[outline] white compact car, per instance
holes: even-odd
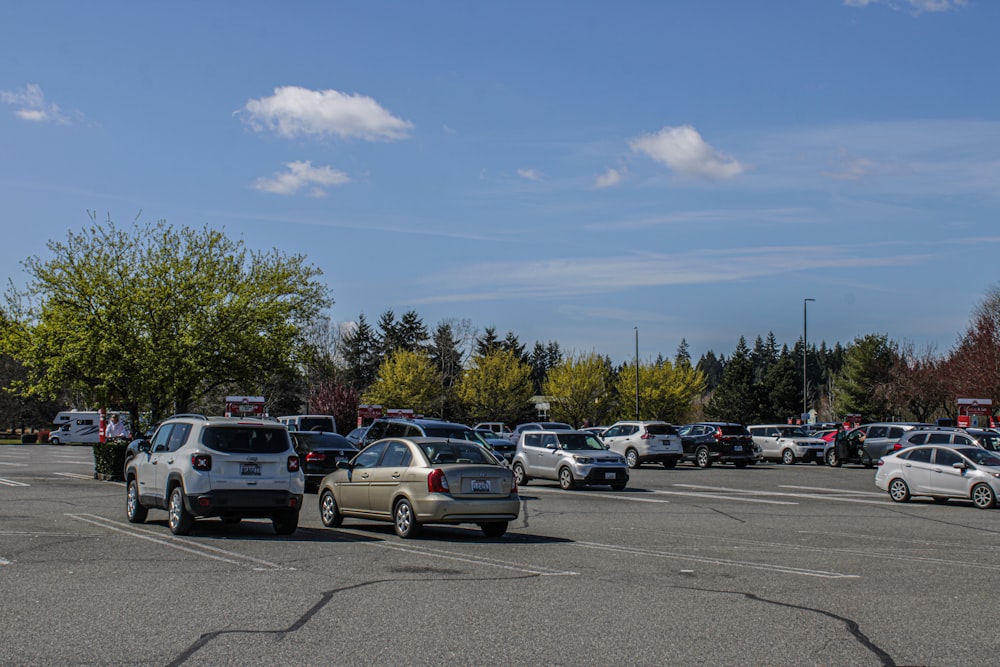
[[[986,510],[995,507],[1000,489],[1000,458],[996,453],[977,447],[938,445],[922,445],[910,447],[887,455],[879,460],[875,481],[878,488],[887,491],[894,502],[905,502],[914,496],[929,496],[938,502],[945,502],[950,498],[971,500],[976,507]]]

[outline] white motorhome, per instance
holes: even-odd
[[[320,431],[333,433],[337,433],[335,419],[332,415],[290,415],[278,417],[278,421],[283,424],[291,431]]]
[[[67,444],[95,444],[99,442],[100,430],[100,413],[96,411],[69,410],[59,412],[54,419],[54,425],[49,437],[49,443],[54,445]],[[106,415],[106,419],[110,418],[111,414],[117,414],[127,422],[129,413],[108,411]]]

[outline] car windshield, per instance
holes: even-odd
[[[219,452],[236,453],[279,453],[289,449],[289,434],[286,428],[262,427],[241,425],[239,426],[224,426],[206,427],[202,435],[201,442],[205,447]]]
[[[977,464],[990,467],[1000,467],[1000,458],[993,452],[979,448],[967,447],[958,449],[958,452],[967,457]]]
[[[421,443],[420,447],[427,459],[432,465],[456,463],[477,464],[498,465],[496,460],[484,449],[474,444],[466,444],[459,442],[450,441],[442,442]]]
[[[562,449],[577,451],[580,450],[604,450],[605,448],[597,438],[591,434],[585,433],[567,433],[558,435],[558,440]]]

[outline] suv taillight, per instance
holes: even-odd
[[[443,470],[441,469],[434,469],[428,474],[427,483],[429,493],[445,493],[450,491],[448,483]]]
[[[191,465],[196,470],[203,471],[207,471],[211,470],[212,464],[212,459],[210,455],[204,454],[191,454]]]
[[[293,455],[288,457],[287,462],[287,471],[293,473],[298,472],[300,468],[300,460],[298,456]]]
[[[897,451],[902,449],[903,447],[901,442],[896,442],[893,446],[893,450]]]
[[[643,433],[640,437],[640,439],[646,440],[647,439],[652,439],[657,437],[647,432]]]
[[[713,436],[717,441],[721,441],[723,438],[723,433],[721,428],[717,428]]]

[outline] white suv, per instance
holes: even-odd
[[[600,435],[603,442],[612,450],[624,455],[630,468],[637,468],[645,462],[657,462],[669,469],[674,468],[684,455],[681,437],[674,425],[661,421],[618,421]]]
[[[297,529],[304,488],[304,476],[286,427],[276,422],[254,419],[186,415],[169,418],[161,423],[150,441],[143,440],[138,443],[136,455],[126,463],[127,519],[133,523],[144,523],[149,509],[165,509],[168,513],[168,524],[173,534],[188,534],[196,517],[219,517],[225,522],[235,523],[244,518],[271,518],[276,534],[289,535]]]

